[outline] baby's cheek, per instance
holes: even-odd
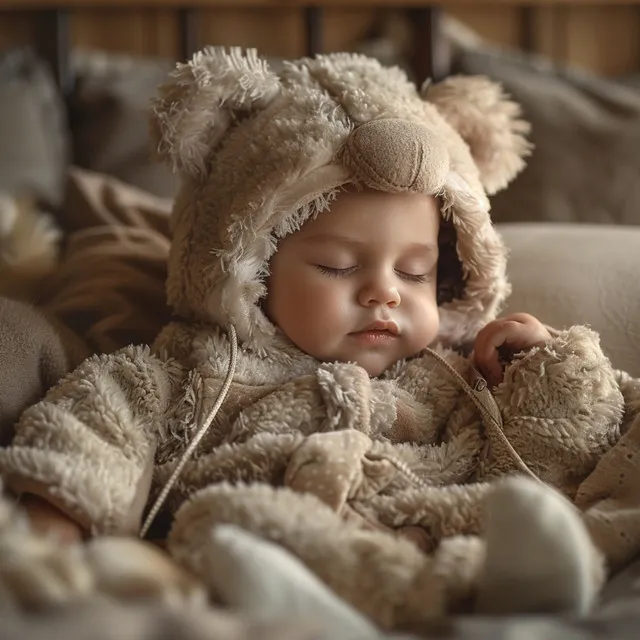
[[[437,336],[439,328],[439,313],[438,308],[435,302],[423,301],[412,315],[412,342],[417,351],[431,345]]]
[[[330,328],[339,329],[344,320],[344,316],[348,313],[349,305],[348,299],[344,294],[340,287],[336,286],[325,285],[321,287],[316,288],[313,297],[314,321],[321,324],[325,329]]]

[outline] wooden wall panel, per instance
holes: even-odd
[[[323,20],[325,46],[327,51],[340,51],[347,50],[356,43],[362,41],[367,35],[369,31],[377,22],[380,12],[374,10],[350,9],[334,9],[325,9]]]
[[[214,44],[228,46],[233,45],[257,47],[260,51],[268,55],[288,57],[300,56],[306,54],[306,45],[304,33],[304,13],[298,10],[285,8],[280,10],[268,9],[257,10],[241,9],[220,11],[212,10],[199,12],[199,45]],[[333,51],[349,49],[367,33],[375,18],[376,12],[371,10],[345,9],[328,9],[323,12],[322,25],[326,50]]]
[[[124,9],[120,10],[108,9],[78,10],[73,13],[72,30],[74,44],[78,47],[100,49],[112,52],[128,52],[138,55],[165,55],[174,56],[178,43],[178,31],[176,23],[176,12],[169,9],[146,9]]]
[[[640,6],[565,6],[551,5],[536,9],[534,19],[534,42],[536,50],[557,60],[583,66],[605,74],[619,74],[640,69]],[[145,55],[179,56],[179,28],[175,9],[77,10],[74,14],[72,25],[73,43],[78,46]],[[298,9],[257,9],[202,10],[198,15],[199,45],[209,44],[255,46],[266,54],[293,57],[305,53],[303,14]],[[488,39],[506,46],[517,46],[521,35],[521,9],[507,6],[482,6],[475,3],[457,8],[452,13]],[[380,9],[325,9],[323,20],[326,50],[346,50],[365,35],[380,17]],[[0,48],[30,41],[36,32],[34,14],[26,11],[0,12]]]
[[[534,50],[555,60],[562,61],[567,61],[567,44],[566,39],[568,35],[568,25],[569,15],[566,7],[551,6],[537,9],[534,16]]]
[[[520,39],[520,9],[512,7],[497,6],[489,7],[461,6],[449,11],[451,15],[457,18],[489,40],[507,46],[518,46]]]
[[[294,57],[304,54],[304,34],[302,12],[285,8],[283,9],[249,9],[207,10],[200,12],[199,26],[200,26],[199,40],[201,44],[232,45],[256,47],[266,55]]]
[[[14,46],[29,43],[35,37],[37,25],[33,17],[33,12],[13,11],[3,15],[0,11],[0,50]]]
[[[576,64],[593,69],[605,74],[617,74],[626,72],[631,68],[637,68],[640,61],[640,44],[638,36],[640,25],[640,8],[619,6],[597,7],[568,7],[567,27],[568,35],[566,43],[567,51],[567,58]]]
[[[615,75],[638,71],[640,67],[640,41],[638,34],[640,27],[640,7],[628,6],[563,6],[557,5],[536,9],[534,19],[534,30],[535,50],[559,62],[564,62],[598,72],[605,75]]]

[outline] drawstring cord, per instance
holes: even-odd
[[[469,385],[463,377],[440,355],[430,349],[426,349],[426,353],[446,369],[475,404],[481,414],[484,425],[488,432],[501,441],[521,472],[539,482],[543,482],[527,465],[509,441],[503,430],[503,423],[500,410],[484,379],[476,370],[472,369],[474,379],[473,386]]]
[[[441,356],[429,348],[425,352],[449,372],[464,392],[468,395],[480,412],[486,429],[503,443],[518,468],[525,474],[539,482],[542,482],[534,472],[529,468],[509,441],[502,429],[502,420],[499,408],[484,379],[473,369],[475,379],[473,387]],[[178,479],[183,469],[217,414],[229,391],[236,368],[238,347],[236,331],[233,325],[229,325],[228,330],[230,345],[230,358],[226,377],[217,398],[206,419],[183,454],[172,474],[164,486],[148,514],[140,531],[140,537],[144,537],[157,516],[169,493]],[[412,482],[423,488],[428,485],[409,469],[407,465],[391,456],[383,456]]]
[[[230,358],[226,376],[215,403],[209,412],[205,420],[184,452],[172,474],[165,484],[149,512],[141,529],[139,535],[142,539],[146,535],[151,525],[155,519],[186,464],[210,426],[223,403],[231,386],[236,367],[238,347],[237,336],[234,325],[229,325],[228,334],[230,345]]]
[[[463,377],[443,358],[431,349],[426,349],[425,352],[448,371],[464,392],[468,395],[480,412],[485,429],[503,443],[519,470],[536,481],[542,483],[540,479],[526,464],[505,435],[502,428],[503,423],[501,414],[494,397],[489,390],[486,381],[476,370],[472,368],[473,386],[469,385]],[[410,469],[405,463],[391,455],[381,455],[375,457],[388,461],[410,482],[422,488],[430,486]]]

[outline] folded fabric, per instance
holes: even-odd
[[[68,371],[69,363],[60,336],[46,318],[34,308],[24,303],[0,297],[0,389],[0,445],[6,445],[11,438],[14,425],[22,411],[44,396],[45,392]]]

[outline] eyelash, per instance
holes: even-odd
[[[428,275],[424,274],[421,275],[409,274],[402,272],[396,272],[400,277],[410,282],[417,283],[425,283],[428,279]]]
[[[356,266],[344,269],[331,268],[321,265],[316,265],[320,272],[331,277],[339,278],[347,276],[356,270]],[[410,274],[399,271],[396,270],[396,274],[401,278],[410,282],[417,283],[424,283],[429,279],[427,274],[420,275]]]
[[[328,276],[337,278],[346,276],[353,272],[358,267],[352,267],[344,269],[340,269],[328,267],[321,265],[316,265],[319,271]]]

